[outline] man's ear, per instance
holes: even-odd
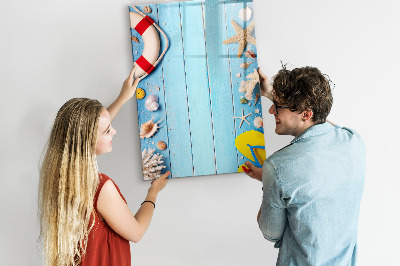
[[[302,112],[302,118],[303,122],[305,122],[311,119],[313,115],[313,113],[311,109],[308,109]]]

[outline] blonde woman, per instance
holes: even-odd
[[[158,192],[164,188],[168,180],[169,171],[152,182],[146,198],[135,215],[131,213],[117,185],[106,175],[98,172],[96,155],[112,152],[112,139],[116,132],[110,124],[124,103],[134,96],[138,81],[133,79],[134,67],[125,82],[117,99],[106,109],[96,100],[81,98],[71,99],[62,106],[58,112],[52,129],[41,168],[39,190],[39,200],[40,236],[43,242],[46,265],[131,265],[131,261],[129,241],[137,242],[142,238],[148,227],[152,218]]]

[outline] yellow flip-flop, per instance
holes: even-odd
[[[247,158],[253,162],[256,167],[262,167],[262,163],[264,162],[266,158],[265,145],[264,134],[258,131],[254,130],[250,130],[243,133],[238,136],[235,140],[235,145],[239,152],[243,154]],[[243,164],[238,168],[237,172],[244,172],[243,167],[246,169],[248,168]]]

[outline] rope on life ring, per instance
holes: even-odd
[[[140,11],[136,6],[132,6],[138,14],[140,14],[142,17],[138,23],[133,27],[132,26],[133,21],[133,17],[131,15],[131,28],[135,29],[143,38],[144,46],[143,52],[145,51],[146,43],[150,41],[154,41],[158,42],[155,53],[158,54],[159,50],[159,45],[160,41],[158,37],[153,40],[149,40],[146,38],[152,38],[145,35],[146,31],[150,28],[154,26],[164,37],[166,42],[165,47],[161,55],[155,61],[151,60],[146,59],[145,55],[143,54],[136,60],[134,64],[135,64],[145,72],[139,77],[135,77],[140,80],[144,78],[154,70],[157,65],[163,57],[168,49],[169,43],[168,39],[166,35],[162,30],[151,18]],[[135,12],[130,12],[133,13]]]

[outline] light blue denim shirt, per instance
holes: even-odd
[[[365,148],[362,140],[358,133],[351,129],[332,125],[327,122],[311,127],[298,136],[287,146],[268,157],[263,165],[263,198],[259,222],[259,226],[265,238],[270,241],[276,242],[275,247],[280,248],[278,257],[277,265],[330,265],[356,265],[356,248],[359,210],[365,175]]]

